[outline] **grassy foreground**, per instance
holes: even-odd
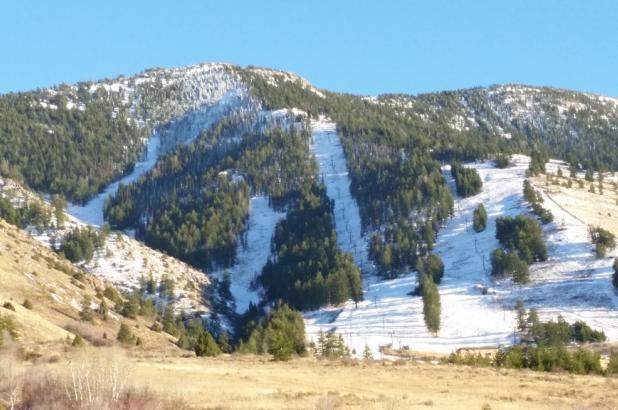
[[[318,361],[307,357],[286,362],[274,362],[265,357],[245,356],[223,356],[216,358],[188,358],[161,356],[129,357],[122,350],[105,348],[85,348],[77,352],[73,351],[50,363],[8,362],[4,354],[0,379],[7,383],[6,369],[12,369],[13,383],[17,383],[20,375],[26,375],[22,382],[42,384],[40,379],[50,380],[54,375],[56,382],[46,389],[56,389],[56,396],[64,397],[66,389],[76,397],[74,378],[85,380],[84,376],[115,374],[115,384],[123,386],[117,396],[122,403],[119,407],[110,399],[112,379],[106,378],[94,388],[97,404],[69,402],[77,408],[148,408],[253,409],[411,409],[415,408],[518,409],[543,408],[618,408],[618,379],[575,375],[407,362]]]

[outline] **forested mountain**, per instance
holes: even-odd
[[[119,77],[115,79],[66,85],[29,92],[15,93],[0,96],[0,171],[2,175],[20,179],[37,191],[59,193],[74,201],[85,202],[109,183],[131,169],[145,147],[145,142],[155,128],[161,126],[164,134],[166,127],[207,106],[234,99],[242,99],[246,92],[240,84],[240,79],[231,66],[214,64],[182,69],[161,69],[149,70],[133,77]],[[162,144],[168,146],[177,140],[189,137],[187,129],[173,127],[175,136],[168,132]]]
[[[216,264],[227,267],[233,264],[237,236],[244,230],[248,211],[249,196],[256,193],[267,194],[275,204],[284,205],[287,197],[315,175],[315,165],[309,156],[307,145],[308,135],[305,130],[271,128],[229,116],[212,129],[201,134],[192,145],[179,147],[161,158],[150,173],[132,185],[120,187],[118,193],[106,204],[105,211],[111,227],[121,229],[134,228],[147,244],[180,257],[200,267],[212,269]]]
[[[572,164],[580,164],[587,169],[615,170],[618,166],[618,159],[613,153],[616,149],[616,133],[618,129],[618,99],[547,87],[537,87],[512,84],[412,96],[398,95],[385,95],[378,97],[375,102],[397,108],[403,115],[419,118],[428,123],[440,126],[442,131],[448,134],[460,134],[464,136],[492,135],[508,141],[511,149],[523,152],[529,149],[546,150],[553,158],[561,158]],[[441,144],[436,148],[437,152],[449,150],[450,146]]]
[[[62,194],[72,202],[86,202],[110,183],[130,171],[144,151],[149,136],[156,135],[161,142],[154,167],[124,186],[105,202],[105,219],[115,229],[132,229],[140,240],[204,270],[233,267],[238,246],[245,244],[252,195],[267,195],[272,208],[287,212],[272,235],[272,256],[253,284],[262,287],[265,301],[281,300],[301,310],[361,297],[360,275],[354,261],[337,245],[333,208],[310,150],[312,121],[324,115],[335,123],[345,156],[351,192],[358,205],[363,234],[367,239],[368,253],[378,273],[387,278],[424,266],[433,248],[437,232],[453,213],[453,196],[440,167],[445,163],[502,157],[505,153],[541,152],[592,169],[617,169],[618,102],[613,99],[551,88],[510,85],[411,96],[390,94],[372,98],[321,91],[296,75],[279,71],[219,64],[207,64],[182,68],[148,70],[139,75],[0,96],[0,174],[19,179],[38,192]],[[453,169],[459,196],[473,196],[482,190],[479,175],[456,165]],[[306,230],[297,231],[304,222]]]

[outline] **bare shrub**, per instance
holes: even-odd
[[[80,336],[85,340],[89,342],[92,346],[99,347],[110,347],[114,345],[114,341],[107,339],[101,334],[96,333],[91,327],[86,324],[78,322],[73,323],[69,323],[64,326],[64,329],[76,335]]]
[[[2,350],[0,356],[0,404],[8,409],[13,409],[21,401],[25,369],[18,357],[18,350],[15,345],[7,343]]]
[[[118,402],[125,392],[129,379],[130,368],[124,355],[120,350],[114,349],[106,350],[106,355],[87,349],[73,356],[66,367],[66,374],[62,377],[65,391],[69,401],[82,404],[97,405],[100,409],[105,403]]]
[[[320,397],[316,402],[314,408],[316,410],[333,410],[339,408],[341,404],[340,396],[328,393],[328,395]]]

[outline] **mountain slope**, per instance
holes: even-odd
[[[95,311],[101,302],[98,295],[110,284],[90,276],[81,274],[66,261],[61,259],[53,252],[39,244],[21,230],[0,219],[0,311],[0,315],[13,318],[17,326],[17,342],[28,352],[49,357],[54,353],[68,348],[75,335],[80,335],[86,343],[98,346],[109,346],[113,344],[121,321],[120,316],[110,311],[109,320],[103,321],[97,317],[92,323],[80,320],[83,300],[90,300]],[[148,322],[140,318],[136,320],[122,318],[122,321],[131,325],[133,333],[141,338],[143,343],[141,349],[159,352],[178,352],[179,350],[169,342],[173,339],[169,335],[150,331]],[[21,305],[26,299],[30,302],[29,308]],[[106,298],[107,305],[112,307],[114,302]]]
[[[535,153],[537,161],[551,155],[570,161],[578,170],[616,169],[618,106],[614,99],[550,88],[510,85],[419,95],[385,95],[373,98],[333,93],[316,88],[292,73],[219,64],[207,64],[176,69],[155,69],[133,76],[0,97],[0,114],[5,113],[8,126],[0,130],[0,149],[5,149],[0,173],[19,177],[31,188],[47,193],[62,193],[73,201],[68,211],[86,223],[127,231],[148,246],[171,255],[192,266],[179,275],[190,283],[198,280],[203,270],[211,270],[221,297],[211,314],[223,313],[231,326],[250,323],[280,299],[305,310],[349,298],[360,303],[360,272],[368,289],[358,312],[351,302],[342,306],[351,327],[355,315],[372,306],[368,298],[398,299],[392,312],[396,332],[419,325],[416,334],[427,345],[436,342],[422,327],[420,300],[410,295],[418,272],[435,252],[446,261],[444,297],[456,305],[461,299],[479,301],[464,288],[449,293],[448,280],[495,282],[484,272],[465,273],[457,262],[470,257],[469,237],[453,256],[450,252],[462,223],[454,205],[479,202],[481,196],[456,201],[442,170],[444,160],[488,160],[515,153]],[[503,213],[525,212],[519,186],[502,184],[512,209],[499,202],[505,198],[489,197],[492,206]],[[127,263],[113,276],[135,288],[137,276],[160,268],[161,263]],[[369,312],[372,329],[358,321],[358,340],[369,337],[375,345],[383,342],[386,326]],[[462,340],[469,336],[447,312],[443,317],[450,333],[463,344],[486,342],[489,329],[479,330],[479,339]],[[521,185],[525,170],[518,166],[501,172],[476,166],[490,186],[505,172]],[[491,343],[511,339],[511,321],[504,316]],[[316,320],[320,326],[343,328],[336,311]],[[103,276],[111,263],[94,263],[90,270]],[[134,241],[125,237],[107,245],[112,253],[122,253],[117,244]],[[34,163],[30,170],[25,159],[31,150]],[[37,131],[29,136],[20,122]],[[482,311],[481,305],[460,305]],[[406,342],[415,343],[414,337],[403,336]],[[296,232],[303,222],[306,232]],[[102,150],[92,150],[100,142]]]

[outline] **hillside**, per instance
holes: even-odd
[[[158,283],[167,278],[173,281],[177,287],[172,301],[177,311],[196,312],[204,313],[208,311],[206,296],[207,290],[211,283],[205,274],[174,258],[156,251],[122,232],[116,232],[106,236],[101,246],[94,250],[93,257],[88,261],[77,261],[74,265],[100,280],[107,281],[125,293],[144,285],[144,281],[151,279]],[[23,227],[38,243],[57,251],[64,237],[74,230],[88,226],[64,211],[62,224],[57,225],[53,206],[14,181],[6,178],[0,178],[0,197],[7,200],[18,208],[31,207],[44,209],[43,213],[49,214],[50,222],[42,224],[31,223]]]
[[[15,341],[32,357],[43,356],[47,359],[69,349],[75,335],[80,335],[87,344],[98,346],[110,346],[115,344],[115,340],[121,320],[130,324],[135,335],[141,338],[143,343],[139,350],[145,351],[174,353],[180,351],[171,343],[173,338],[163,333],[156,333],[149,330],[150,323],[142,319],[134,320],[124,318],[113,312],[109,312],[109,319],[103,321],[98,317],[91,322],[82,320],[80,316],[84,300],[89,300],[91,309],[96,312],[102,302],[99,295],[109,284],[87,275],[74,268],[66,261],[59,258],[55,253],[44,247],[15,227],[0,220],[0,280],[2,284],[0,288],[0,315],[14,318],[17,328],[17,337]],[[114,301],[105,298],[105,302],[110,307],[114,305]],[[30,307],[23,307],[26,300],[30,303]]]
[[[53,214],[44,224],[24,224],[23,228],[42,243],[71,257],[67,241],[75,240],[75,228],[86,229],[95,238],[103,237],[90,256],[72,261],[92,277],[109,281],[126,293],[148,298],[158,294],[153,303],[161,309],[171,301],[185,326],[198,316],[208,335],[251,353],[269,353],[280,339],[266,336],[278,311],[296,331],[300,315],[286,312],[284,304],[303,314],[308,342],[317,342],[321,332],[341,335],[353,356],[360,357],[365,349],[377,356],[384,347],[448,353],[460,347],[511,345],[525,339],[524,329],[517,329],[515,306],[519,300],[543,320],[584,321],[612,341],[618,340],[615,322],[618,303],[611,281],[612,249],[603,258],[595,258],[586,223],[599,224],[600,219],[575,217],[545,194],[539,194],[544,205],[529,203],[522,191],[523,183],[552,157],[565,161],[565,172],[593,174],[616,170],[618,108],[615,99],[544,87],[505,85],[412,96],[391,94],[370,98],[319,90],[297,75],[273,70],[218,64],[205,64],[174,69],[154,69],[132,76],[0,96],[0,170],[3,193],[15,207],[27,217],[31,204],[36,202],[42,216],[55,213],[52,204],[68,199],[64,224],[57,226]],[[499,240],[497,220],[509,217],[528,227],[543,248],[538,254],[516,248],[518,239]],[[491,273],[495,249],[515,255],[521,279]],[[480,204],[486,211],[484,230],[477,232],[469,227]],[[152,290],[168,279],[175,284],[172,294]],[[542,221],[539,206],[552,214],[554,222]],[[539,176],[530,180],[540,188]]]

